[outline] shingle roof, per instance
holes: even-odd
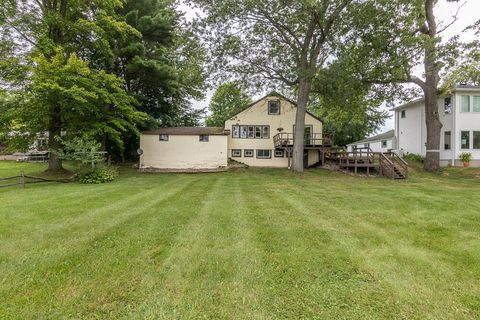
[[[224,128],[222,127],[167,127],[165,128],[161,128],[149,131],[142,132],[142,134],[147,135],[167,134],[172,135],[225,135]]]
[[[367,138],[362,140],[351,143],[348,145],[353,145],[355,144],[371,142],[385,140],[392,139],[394,136],[394,130],[390,130],[390,131],[385,132],[372,137]]]

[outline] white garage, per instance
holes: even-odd
[[[222,127],[172,127],[142,132],[140,139],[140,147],[141,151],[140,162],[140,170],[145,171],[168,170],[204,170],[221,169],[227,167],[227,134]]]

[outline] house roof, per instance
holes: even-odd
[[[225,135],[224,128],[222,127],[164,127],[166,128],[161,128],[149,131],[142,132],[142,134],[147,135],[169,134],[170,135]]]
[[[450,92],[452,93],[464,91],[472,91],[470,90],[476,91],[480,91],[480,86],[465,84],[458,84],[453,87]],[[425,101],[424,97],[420,97],[398,106],[396,106],[390,109],[390,111],[392,111],[409,107],[419,103],[423,103]]]
[[[392,139],[394,136],[394,130],[389,130],[389,131],[379,134],[375,136],[371,137],[358,141],[348,144],[349,145],[353,145],[361,143],[375,142],[378,141]]]
[[[231,116],[228,120],[229,120],[246,110],[253,106],[262,100],[268,97],[278,97],[289,102],[295,106],[296,108],[298,104],[294,101],[278,93],[278,92],[273,91],[268,94],[257,100],[246,106],[240,111]],[[308,111],[305,112],[317,120],[323,123],[323,120],[319,117]]]

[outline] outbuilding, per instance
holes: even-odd
[[[212,170],[226,168],[228,159],[227,150],[227,134],[223,128],[219,127],[172,127],[142,132],[140,139],[140,170],[145,171],[168,170],[177,170],[181,171],[196,170]]]

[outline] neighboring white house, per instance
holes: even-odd
[[[441,144],[440,153],[441,165],[462,165],[458,155],[463,152],[471,152],[473,156],[472,166],[480,166],[480,87],[467,85],[457,85],[452,89],[450,94],[441,97],[438,101],[438,112],[443,126],[441,130]],[[418,154],[424,156],[426,155],[426,132],[424,99],[417,99],[406,104],[393,108],[395,115],[395,128],[394,149],[407,153]]]
[[[140,158],[140,170],[160,169],[171,170],[182,170],[191,169],[198,170],[223,168],[227,166],[227,136],[222,128],[214,127],[178,127],[174,128],[163,128],[156,130],[143,132],[140,139],[140,149],[142,150]]]
[[[385,152],[389,151],[393,149],[393,142],[395,134],[393,129],[389,131],[385,132],[372,137],[367,138],[347,145],[348,152],[352,152],[359,148],[369,147],[373,152]]]
[[[291,157],[296,109],[296,103],[276,93],[272,93],[247,106],[243,110],[226,121],[225,128],[214,128],[196,127],[164,128],[152,131],[143,132],[140,138],[140,148],[142,152],[140,159],[140,170],[169,169],[213,169],[227,166],[227,158],[231,158],[237,161],[251,166],[266,167],[288,167]],[[324,145],[324,140],[322,136],[322,123],[319,118],[307,112],[305,120],[305,135],[304,166],[310,166],[319,162]],[[331,144],[330,139],[325,139],[325,143]]]

